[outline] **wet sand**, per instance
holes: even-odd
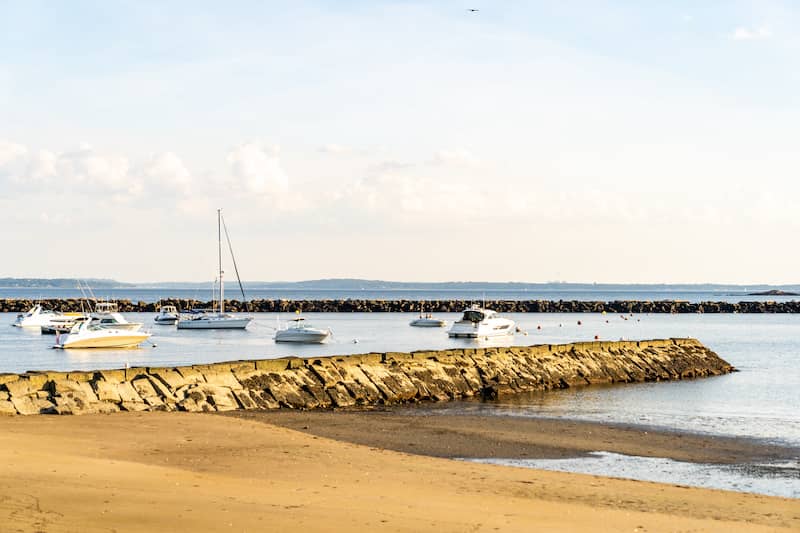
[[[772,445],[756,440],[699,435],[685,432],[659,431],[649,428],[567,420],[496,416],[461,415],[442,411],[430,406],[414,407],[391,407],[371,409],[295,411],[291,410],[261,411],[235,411],[227,415],[278,425],[319,436],[363,445],[428,456],[454,458],[554,459],[584,456],[594,450],[649,457],[662,457],[686,462],[727,464],[800,459],[800,449]]]
[[[337,441],[260,421],[214,414],[168,413],[123,413],[74,417],[26,417],[0,418],[0,531],[50,532],[73,531],[460,531],[767,531],[800,529],[800,501],[763,496],[456,461]],[[322,426],[334,413],[323,413],[307,425]],[[300,413],[274,414],[285,423]],[[371,424],[356,422],[366,432]]]

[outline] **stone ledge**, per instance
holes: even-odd
[[[237,361],[181,367],[156,367],[78,372],[32,372],[0,375],[0,415],[109,413],[121,411],[222,411],[234,409],[312,408],[436,401],[482,396],[488,398],[521,392],[603,384],[699,378],[736,371],[733,367],[695,339],[656,339],[640,341],[601,341],[543,345],[377,353],[304,358],[290,357],[269,360]]]

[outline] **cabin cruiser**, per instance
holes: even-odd
[[[102,328],[121,329],[135,331],[140,330],[143,324],[139,322],[129,322],[119,313],[117,304],[112,302],[97,302],[94,312],[90,313],[90,318],[94,325]]]
[[[292,320],[293,324],[283,329],[278,329],[275,334],[274,340],[277,342],[314,343],[324,343],[332,334],[331,328],[325,329],[316,328],[305,322],[305,318],[297,317]]]
[[[219,312],[205,312],[181,318],[177,323],[177,329],[245,329],[254,318],[249,316],[237,316],[225,312],[225,307],[222,259],[222,245],[221,234],[224,229],[233,261],[234,267],[242,294],[242,298],[246,301],[236,265],[226,227],[220,209],[218,209],[218,242],[219,294]]]
[[[57,334],[55,348],[63,349],[84,348],[125,348],[134,347],[149,339],[151,334],[129,329],[120,329],[101,324],[94,319],[76,324],[69,333],[65,335]]]
[[[454,323],[448,333],[449,337],[484,338],[511,335],[515,334],[515,321],[501,317],[494,311],[482,308],[477,305],[472,305],[469,309],[465,310],[462,318]]]
[[[419,317],[414,319],[410,321],[409,325],[416,327],[444,327],[447,325],[447,321],[445,320],[435,318],[429,313],[424,314],[420,313]]]
[[[177,323],[180,317],[177,308],[173,305],[164,305],[160,307],[158,315],[154,319],[155,323],[162,325],[173,325]]]
[[[40,304],[37,304],[25,313],[18,314],[16,319],[12,326],[17,327],[40,327],[43,325],[48,325],[53,318],[61,315],[58,312],[50,310],[44,310]]]

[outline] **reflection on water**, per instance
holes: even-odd
[[[593,452],[586,457],[562,459],[477,459],[476,462],[568,472],[572,472],[638,480],[754,493],[793,498],[800,498],[800,462],[796,461],[753,465],[718,465],[690,463],[661,458],[631,456],[607,452]]]

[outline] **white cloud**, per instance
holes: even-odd
[[[351,152],[354,150],[350,147],[338,144],[332,143],[334,144],[327,144],[320,147],[318,151],[322,153],[335,154],[346,154]]]
[[[754,28],[739,27],[734,30],[732,37],[735,40],[764,40],[772,37],[772,33],[769,28],[763,26]]]
[[[115,190],[125,190],[136,186],[128,181],[128,176],[130,165],[127,157],[99,153],[88,145],[82,145],[79,149],[58,155],[56,166],[58,177],[74,183],[103,187]]]
[[[433,163],[438,164],[446,165],[450,164],[455,165],[473,165],[479,162],[478,161],[477,157],[467,150],[463,148],[456,148],[458,149],[444,150],[439,150],[434,154]]]
[[[0,140],[0,169],[26,156],[28,151],[25,146],[12,142]]]
[[[278,146],[265,145],[259,142],[251,142],[240,145],[228,153],[227,159],[231,172],[231,176],[237,186],[246,192],[265,195],[280,195],[286,193],[289,188],[289,179],[280,164],[278,156],[280,150]]]
[[[185,192],[189,192],[189,188],[192,180],[191,174],[181,159],[181,158],[172,152],[164,152],[155,155],[143,168],[143,173],[153,187],[168,187]]]

